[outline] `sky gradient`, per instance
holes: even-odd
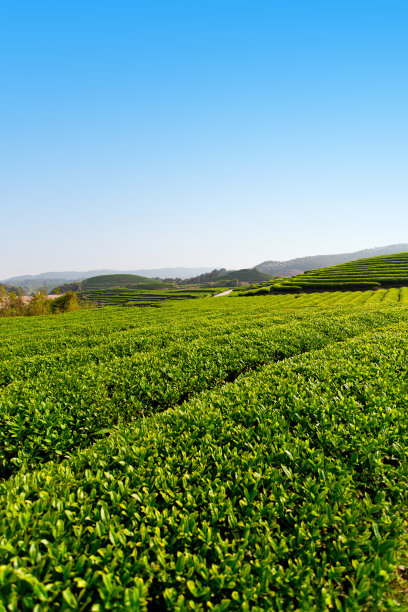
[[[403,0],[115,0],[107,1],[3,0],[0,7],[0,208],[1,212],[0,277],[56,270],[130,269],[178,266],[249,267],[268,259],[278,260],[323,253],[345,252],[408,241],[408,36],[408,4]]]

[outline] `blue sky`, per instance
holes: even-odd
[[[408,73],[408,4],[403,0],[114,0],[60,1],[3,0],[0,5],[0,206],[1,212],[0,277],[53,270],[109,268],[126,269],[172,266],[250,267],[266,259],[285,259],[305,255],[348,251],[408,241]]]

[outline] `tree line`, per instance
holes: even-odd
[[[28,300],[26,296],[20,295],[13,291],[7,291],[3,284],[0,288],[0,317],[17,316],[34,316],[67,312],[71,312],[77,310],[81,307],[75,292],[69,291],[58,297],[53,299],[48,297],[47,292],[39,290],[32,296]]]

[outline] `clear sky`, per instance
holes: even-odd
[[[0,7],[0,279],[17,274],[100,268],[132,269],[178,266],[250,267],[267,259],[286,259],[306,255],[349,251],[408,241],[408,8],[406,0],[41,0],[2,0]]]

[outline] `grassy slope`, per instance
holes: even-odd
[[[185,285],[176,288],[172,283],[168,283],[135,275],[117,274],[115,275],[107,275],[90,278],[83,282],[81,286],[80,297],[98,306],[148,306],[159,305],[170,300],[177,300],[204,297],[215,292],[215,288],[203,288]]]
[[[349,253],[326,255],[309,256],[285,261],[265,261],[255,267],[261,271],[274,275],[288,276],[294,274],[291,270],[297,270],[303,272],[307,270],[316,270],[324,267],[335,266],[348,262],[364,258],[364,259],[379,256],[404,252],[408,250],[408,244],[401,244],[391,245]]]
[[[172,285],[153,279],[136,275],[128,274],[115,274],[113,275],[103,275],[87,279],[82,283],[79,295],[83,299],[90,301],[96,305],[125,305],[131,300],[140,299],[140,295],[150,291],[158,295],[162,295],[163,290],[169,289]]]
[[[252,269],[243,269],[229,272],[221,276],[219,280],[230,280],[232,281],[237,279],[242,282],[259,282],[269,280],[272,276],[261,272],[255,268]]]
[[[271,292],[280,292],[324,290],[330,291],[339,290],[349,290],[372,289],[408,286],[408,253],[399,253],[401,254],[387,255],[357,260],[340,265],[308,271],[303,274],[287,278],[277,279],[270,284],[269,288]],[[263,287],[251,288],[252,292],[260,291],[266,293],[268,289],[263,283]]]
[[[388,255],[358,260],[337,266],[309,271],[302,276],[294,277],[291,282],[299,285],[304,288],[312,287],[316,285],[329,286],[335,283],[343,284],[352,283],[377,283],[381,286],[397,286],[408,285],[408,253],[400,253],[402,254]]]
[[[351,281],[359,281],[372,280],[380,282],[389,276],[391,279],[408,278],[408,253],[401,253],[399,254],[389,255],[357,260],[337,266],[315,270],[305,272],[305,280],[318,280],[322,279],[335,281],[340,280]]]
[[[147,284],[157,286],[157,288],[169,286],[168,285],[160,281],[141,276],[129,274],[114,274],[110,275],[103,275],[89,278],[82,282],[81,291],[101,290],[119,287],[126,287]]]
[[[169,301],[191,299],[205,297],[213,294],[216,290],[212,288],[203,289],[195,287],[183,286],[183,288],[170,288],[166,286],[152,286],[141,284],[140,286],[117,288],[113,288],[102,290],[95,290],[82,294],[86,298],[99,306],[134,306],[138,305],[149,306],[158,306]]]

